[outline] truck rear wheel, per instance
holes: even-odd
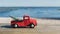
[[[13,26],[16,28],[19,26],[16,24]]]
[[[30,28],[34,28],[34,24],[30,24]]]

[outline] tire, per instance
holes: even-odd
[[[13,26],[16,28],[19,26],[16,24]]]
[[[30,24],[30,28],[34,28],[35,27],[34,24]]]

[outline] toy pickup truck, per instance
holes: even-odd
[[[20,27],[26,27],[35,28],[33,27],[37,26],[37,21],[34,19],[30,18],[30,16],[24,15],[22,20],[20,20],[14,17],[10,16],[10,17],[14,19],[14,20],[11,21],[11,27],[15,27],[13,28]]]

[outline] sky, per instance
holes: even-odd
[[[60,0],[0,0],[0,7],[17,7],[15,6],[19,7],[17,6],[22,7],[60,7]]]

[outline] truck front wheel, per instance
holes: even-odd
[[[34,24],[30,24],[30,28],[34,28]]]

